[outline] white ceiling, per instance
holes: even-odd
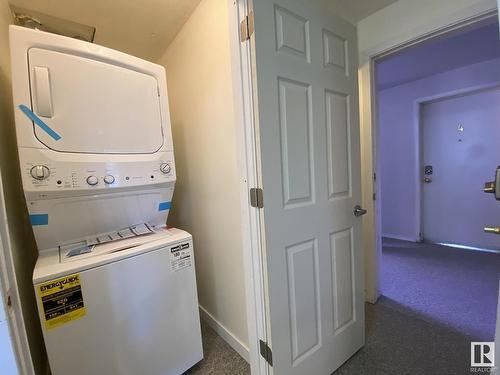
[[[160,57],[201,0],[55,0],[8,0],[12,5],[82,24],[95,27],[96,31],[94,42],[121,51],[150,60],[155,61]],[[367,16],[398,0],[316,0],[325,5],[330,11],[351,22],[356,23]]]
[[[71,21],[96,27],[95,43],[125,52],[143,58],[154,61],[161,56],[182,26],[187,20],[200,1],[199,0],[65,0],[9,0],[10,4]]]

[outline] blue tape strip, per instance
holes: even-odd
[[[19,105],[20,110],[38,126],[50,136],[55,140],[57,141],[62,138],[61,137],[61,136],[46,124],[37,116],[26,106],[21,104],[22,105]]]
[[[31,225],[36,226],[48,225],[48,214],[29,214]]]
[[[160,202],[159,207],[159,211],[163,211],[168,210],[171,208],[171,202]]]

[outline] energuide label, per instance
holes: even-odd
[[[44,319],[44,323],[47,330],[52,329],[69,322],[80,318],[86,315],[86,310],[84,305],[81,282],[79,274],[73,274],[65,277],[53,280],[37,286],[37,291],[43,311]]]
[[[191,253],[189,243],[184,243],[171,248],[171,254],[170,258],[171,264],[171,271],[177,271],[187,267],[191,266]]]

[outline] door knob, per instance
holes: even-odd
[[[360,205],[356,205],[354,208],[354,215],[357,217],[361,216],[367,213],[367,210],[362,208]]]
[[[432,181],[432,179],[428,177],[426,177],[423,179],[424,183],[431,183]]]
[[[490,182],[486,182],[484,186],[484,192],[486,193],[490,193],[494,194],[495,198],[500,201],[500,165],[496,170],[495,176],[495,180]]]
[[[500,227],[485,227],[484,230],[486,233],[499,234],[500,234]]]

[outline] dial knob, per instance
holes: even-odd
[[[160,166],[160,171],[165,174],[166,174],[170,173],[171,169],[171,166],[167,163],[162,163]]]
[[[30,173],[32,177],[38,180],[43,180],[49,177],[50,175],[50,171],[48,167],[43,165],[36,165],[31,168]]]
[[[113,184],[115,181],[115,177],[111,175],[106,175],[104,178],[104,182],[107,184]]]
[[[92,176],[88,176],[86,180],[89,185],[94,186],[98,184],[98,178],[96,176],[90,175]]]

